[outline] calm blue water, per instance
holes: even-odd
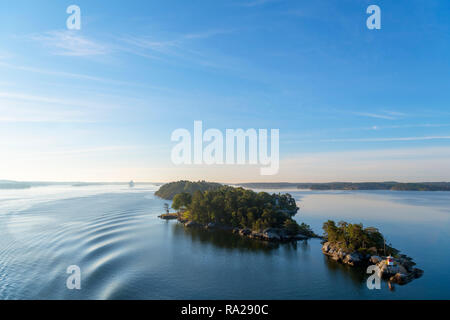
[[[381,290],[367,290],[365,273],[328,260],[321,252],[320,240],[300,241],[294,244],[273,245],[241,238],[227,233],[187,230],[175,222],[167,222],[156,218],[163,210],[164,201],[154,196],[155,186],[141,185],[134,189],[123,186],[106,186],[76,187],[64,186],[35,188],[27,190],[0,190],[0,299],[381,299],[450,299],[450,257],[450,193],[440,192],[332,192],[290,191],[296,198],[301,209],[296,219],[310,224],[316,232],[321,232],[321,224],[328,219],[343,220],[378,227],[393,245],[412,257],[425,272],[423,277],[390,292],[384,282]],[[66,288],[66,268],[71,265],[79,265],[82,273],[82,289],[73,291]]]

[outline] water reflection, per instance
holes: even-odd
[[[329,257],[324,255],[323,257],[325,265],[329,274],[336,278],[342,278],[351,280],[347,282],[350,283],[356,288],[360,288],[362,284],[366,283],[367,277],[366,271],[364,268],[356,267],[352,267],[345,264],[339,263],[335,261]]]
[[[229,231],[219,230],[207,230],[200,228],[185,228],[182,224],[174,222],[168,222],[172,224],[172,228],[174,238],[185,242],[187,236],[192,242],[196,242],[207,245],[209,244],[221,249],[236,250],[242,252],[251,251],[269,253],[282,247],[286,250],[297,250],[298,246],[297,242],[281,243],[254,240],[234,234]],[[308,250],[307,241],[299,241],[303,250]]]

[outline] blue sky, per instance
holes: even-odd
[[[445,0],[407,1],[364,0],[292,1],[285,0],[175,1],[17,1],[0,4],[0,179],[43,180],[113,181],[134,179],[138,181],[167,181],[181,178],[225,181],[269,181],[400,180],[405,181],[450,180],[450,2]],[[171,133],[178,128],[192,129],[194,120],[202,120],[205,128],[280,128],[281,167],[278,176],[260,177],[258,168],[243,166],[208,167],[204,166],[176,167],[170,163]],[[82,29],[69,31],[66,27],[66,8],[73,3],[81,8]],[[371,3],[381,7],[382,30],[366,29],[366,9]]]

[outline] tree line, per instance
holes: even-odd
[[[167,200],[172,200],[175,195],[182,193],[194,194],[195,191],[204,191],[216,189],[220,188],[222,185],[218,183],[208,182],[204,181],[200,181],[194,182],[182,180],[182,181],[173,182],[165,184],[159,188],[159,190],[155,192],[155,195]]]
[[[371,227],[364,228],[362,224],[353,224],[341,221],[336,224],[335,221],[329,220],[323,224],[324,236],[329,242],[336,243],[344,250],[357,251],[364,253],[368,253],[374,249],[379,253],[383,253],[387,254],[396,255],[399,251],[395,249],[390,245],[385,244],[384,236],[381,234],[377,228]]]
[[[295,234],[308,231],[312,232],[306,224],[299,225],[293,219],[299,209],[296,204],[295,199],[289,194],[271,194],[264,192],[257,193],[251,190],[227,186],[223,186],[217,189],[206,191],[197,191],[191,194],[184,192],[174,196],[172,206],[174,209],[182,211],[185,219],[202,224],[214,223],[226,226],[241,228],[248,228],[257,231],[261,231],[268,228],[282,228],[290,233]]]

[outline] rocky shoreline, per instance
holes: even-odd
[[[161,214],[161,215],[157,217],[164,220],[175,220],[179,219],[179,214],[177,213],[167,213],[165,214]]]
[[[205,225],[200,224],[196,222],[178,219],[179,222],[183,223],[185,227],[190,228],[194,227],[199,228],[210,229],[218,229],[228,231],[241,236],[256,240],[268,241],[273,242],[285,242],[310,239],[319,236],[314,236],[314,237],[299,233],[295,235],[289,235],[284,229],[278,228],[269,228],[264,230],[260,232],[253,231],[247,228],[236,228],[228,226],[225,226],[213,223],[209,223]]]
[[[208,230],[214,229],[227,231],[250,239],[273,242],[286,242],[302,240],[306,240],[312,238],[322,238],[316,235],[312,236],[299,233],[300,234],[292,235],[288,234],[287,231],[281,228],[269,228],[264,230],[260,232],[253,231],[247,228],[236,228],[228,226],[221,225],[213,223],[209,223],[204,225],[193,221],[189,221],[181,218],[178,214],[164,214],[159,216],[159,218],[167,220],[176,220],[181,223],[187,228],[202,228]]]
[[[378,275],[380,278],[389,280],[389,282],[395,283],[401,285],[407,284],[413,280],[419,278],[423,275],[424,271],[414,267],[415,265],[411,258],[405,255],[400,255],[395,258],[390,257],[392,260],[392,266],[387,263],[388,257],[376,255],[376,249],[372,250],[374,254],[364,254],[360,252],[348,252],[342,249],[337,243],[325,242],[322,247],[322,252],[333,260],[352,266],[365,266],[376,265],[378,268]]]

